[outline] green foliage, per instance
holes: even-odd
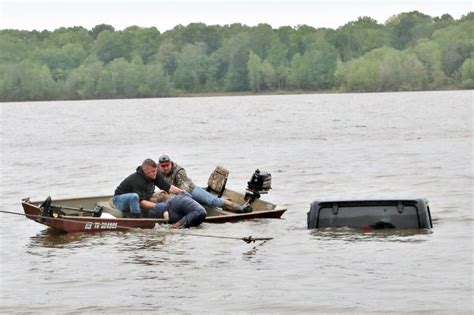
[[[53,32],[48,36],[51,41],[55,43],[59,47],[69,44],[76,44],[81,46],[85,49],[89,49],[92,44],[93,39],[85,28],[81,27],[74,27],[70,28],[62,28],[58,29]]]
[[[425,69],[428,76],[428,88],[433,89],[439,87],[446,86],[450,81],[443,70],[441,56],[441,48],[437,42],[431,40],[425,39],[421,39],[410,51],[414,52],[419,60],[423,65]]]
[[[347,61],[359,57],[372,50],[378,48],[388,45],[389,39],[389,33],[385,28],[370,17],[360,17],[357,21],[348,23],[335,31],[328,32],[327,37],[328,41],[338,50],[340,59],[343,61]]]
[[[177,45],[180,49],[189,44],[206,43],[206,51],[208,54],[213,52],[220,48],[222,44],[222,39],[217,27],[213,26],[207,26],[202,23],[192,23],[187,26],[175,28],[177,34],[169,34],[174,38]]]
[[[321,42],[311,50],[308,51],[303,55],[296,54],[292,60],[290,81],[290,85],[295,88],[309,90],[327,89],[332,88],[335,82],[334,74],[336,69],[337,61],[337,53],[335,49],[326,42]]]
[[[129,98],[134,98],[139,97],[139,87],[142,81],[141,71],[142,65],[140,62],[136,65],[129,63],[125,58],[118,58],[103,67],[104,69],[98,79],[97,86],[97,95],[101,98],[118,98],[122,97]]]
[[[157,64],[145,66],[144,71],[142,75],[144,80],[142,85],[140,85],[139,92],[139,96],[152,97],[165,97],[171,95],[171,85],[161,65]]]
[[[181,53],[177,58],[177,66],[174,78],[175,86],[180,89],[193,92],[199,91],[207,82],[209,58],[206,54],[206,44],[202,43],[195,45],[189,44],[184,47]]]
[[[157,52],[153,57],[154,62],[159,63],[163,66],[163,68],[168,75],[173,75],[176,69],[177,65],[177,52],[174,44],[169,40],[164,40],[160,46]]]
[[[225,79],[225,88],[229,91],[243,91],[248,90],[248,72],[247,67],[250,50],[250,38],[248,33],[244,32],[236,35],[224,43],[224,52],[228,60],[228,70]]]
[[[95,52],[98,58],[105,63],[108,63],[118,58],[127,58],[130,56],[131,48],[131,38],[128,33],[112,32],[105,30],[100,33],[92,48],[93,52]]]
[[[435,29],[439,29],[447,27],[453,24],[454,22],[454,20],[452,16],[448,14],[444,14],[440,17],[434,17],[433,20]]]
[[[251,27],[237,23],[223,26],[192,23],[186,26],[179,25],[161,34],[155,27],[147,28],[132,26],[117,32],[112,25],[99,24],[90,30],[80,27],[59,28],[53,31],[40,31],[0,30],[0,101],[68,99],[158,97],[178,95],[188,92],[252,91],[256,93],[276,90],[339,91],[387,91],[454,88],[473,88],[474,14],[470,12],[457,21],[447,14],[433,18],[416,11],[396,15],[382,25],[369,17],[361,17],[335,30],[301,25],[295,27],[285,26],[275,29],[266,23]]]
[[[365,55],[346,64],[338,64],[337,77],[338,81],[342,82],[342,88],[345,90],[361,92],[370,92],[391,91],[418,90],[424,88],[428,79],[428,76],[422,64],[418,59],[415,54],[408,52],[401,52],[388,47],[377,49]]]
[[[113,26],[105,24],[102,24],[94,26],[90,32],[89,30],[89,35],[95,40],[97,39],[99,34],[104,31],[115,32],[115,28]]]
[[[0,64],[8,64],[20,62],[20,61],[25,59],[27,55],[28,45],[21,37],[10,34],[6,32],[2,32],[0,35]]]
[[[434,24],[431,17],[416,11],[406,13],[402,13],[389,19],[386,25],[391,37],[391,46],[399,50],[403,50],[414,44],[418,39],[430,37],[434,30]]]
[[[2,66],[0,74],[0,101],[22,101],[29,100],[36,101],[54,99],[55,95],[55,83],[47,66],[35,64],[25,61],[17,64],[7,65]]]
[[[262,62],[260,58],[256,54],[252,52],[249,57],[248,66],[249,86],[252,91],[257,92],[267,90],[274,90],[278,88],[278,79],[277,74],[270,62],[266,61]]]
[[[86,99],[91,97],[97,97],[96,89],[98,81],[102,73],[103,69],[103,63],[97,60],[98,59],[94,56],[87,58],[87,60],[76,69],[71,72],[66,80],[66,89],[70,98],[75,99]]]
[[[457,80],[459,77],[459,69],[466,59],[469,58],[474,51],[474,19],[466,19],[463,21],[450,27],[436,31],[433,35],[433,40],[440,46],[441,52],[441,63],[443,70],[447,76]]]
[[[472,58],[466,59],[461,68],[462,86],[467,89],[473,89],[474,87],[474,57],[470,57]]]
[[[124,33],[128,37],[131,43],[131,50],[133,50],[133,54],[139,55],[145,63],[149,63],[157,52],[160,45],[160,33],[155,27],[147,28],[141,28],[136,26],[125,28]]]
[[[79,66],[86,57],[87,55],[86,51],[78,44],[67,44],[60,48],[57,47],[37,50],[32,54],[32,60],[38,63],[47,65],[51,71],[58,69],[58,68],[63,70],[75,68]]]

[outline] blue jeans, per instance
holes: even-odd
[[[141,214],[141,210],[139,202],[140,202],[138,194],[134,193],[125,193],[127,194],[117,195],[112,197],[112,202],[117,209],[123,212],[127,212],[128,211],[132,214],[136,214],[140,215]]]
[[[185,192],[179,194],[174,197],[167,203],[168,205],[167,210],[169,214],[169,223],[174,223],[178,222],[184,227],[198,226],[205,220],[206,216],[206,211],[203,206],[193,199],[189,193]]]
[[[195,186],[191,192],[191,194],[192,198],[201,204],[206,206],[217,207],[222,208],[224,205],[224,200],[210,193],[202,188],[198,186]]]

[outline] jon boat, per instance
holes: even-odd
[[[31,201],[27,198],[22,200],[22,207],[27,218],[57,230],[69,233],[126,230],[135,228],[146,229],[152,229],[157,224],[167,223],[162,219],[150,218],[123,218],[122,212],[114,208],[110,201],[112,196],[99,196],[97,197],[89,197],[51,200],[47,198],[46,201]],[[272,203],[260,199],[260,194],[268,192],[270,188],[268,182],[268,189],[253,186],[250,182],[245,194],[225,188],[219,193],[211,190],[210,192],[228,199],[240,204],[248,204],[252,211],[243,213],[236,213],[216,208],[206,207],[207,215],[205,222],[212,223],[238,222],[245,220],[265,218],[280,218],[286,210]],[[260,182],[264,181],[259,177]]]

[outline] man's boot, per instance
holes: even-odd
[[[243,213],[244,211],[244,209],[239,205],[228,200],[224,200],[224,204],[223,209],[229,211],[230,211],[237,213]]]

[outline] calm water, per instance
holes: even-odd
[[[473,309],[473,91],[443,92],[191,98],[1,104],[1,210],[21,212],[20,199],[27,196],[39,201],[50,195],[54,198],[111,194],[120,181],[146,157],[156,158],[164,151],[185,167],[195,183],[204,184],[216,164],[231,169],[228,187],[242,191],[254,170],[259,167],[272,173],[273,189],[265,199],[289,208],[281,220],[258,220],[233,224],[207,225],[172,235],[162,228],[149,231],[115,232],[90,235],[59,235],[23,217],[1,214],[1,313],[128,313],[132,312],[211,313],[419,312],[434,313],[471,313]],[[433,231],[405,231],[366,233],[348,230],[311,231],[306,229],[306,215],[310,202],[316,199],[413,198],[429,198],[434,224]],[[267,243],[246,244],[237,240],[196,237],[185,233],[241,237],[250,235],[275,238]]]

